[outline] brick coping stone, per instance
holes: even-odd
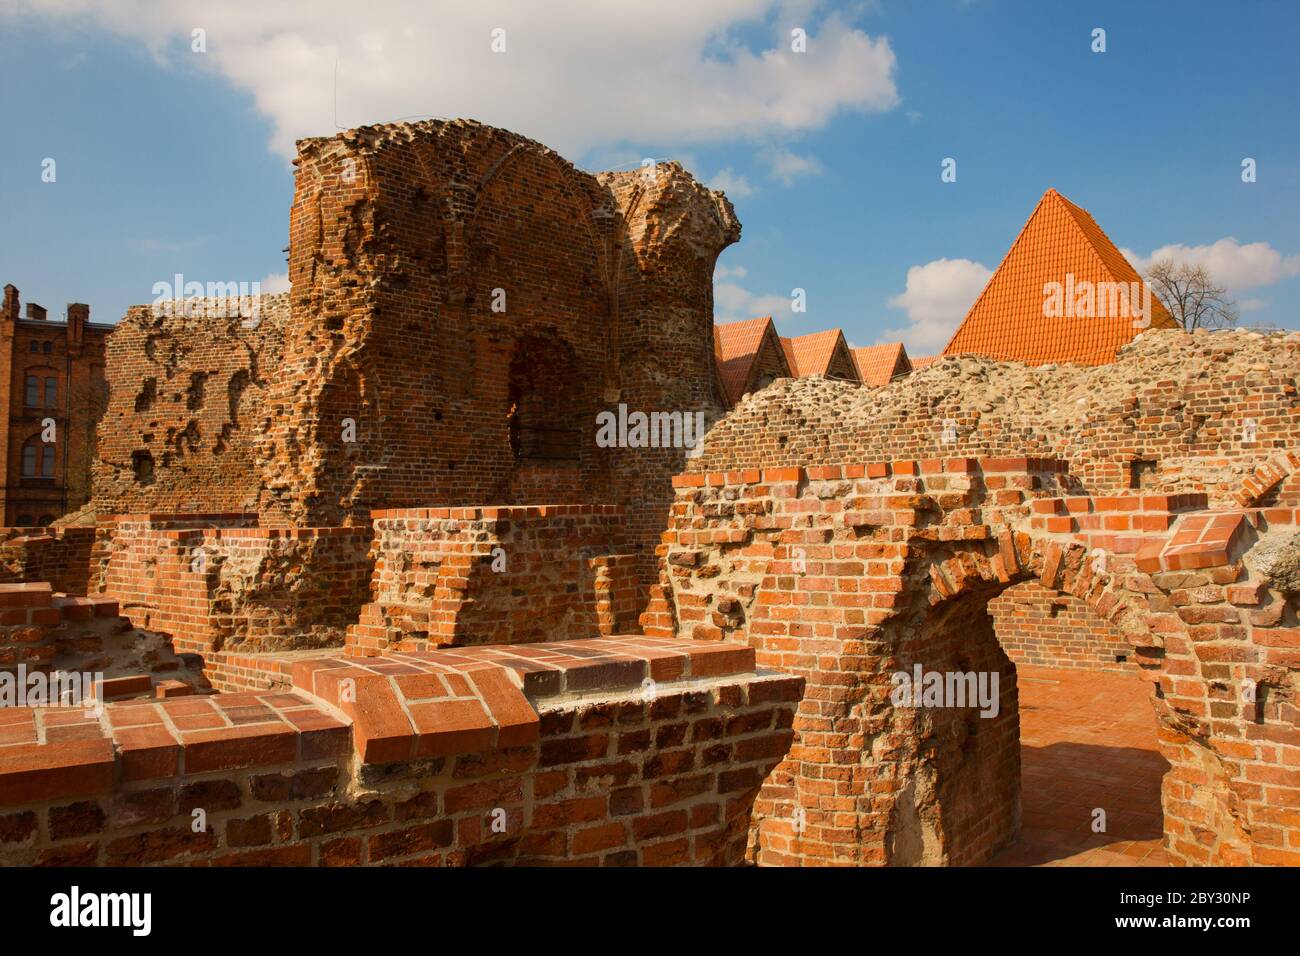
[[[80,706],[0,709],[0,807],[113,793],[115,785],[340,757],[353,750],[362,764],[381,764],[462,753],[504,750],[538,741],[539,710],[556,702],[640,689],[652,698],[660,685],[676,690],[736,674],[779,685],[799,679],[756,670],[753,649],[742,645],[629,635],[533,645],[471,647],[350,659],[327,655],[264,661],[267,669],[291,671],[292,689],[109,703],[94,711]]]

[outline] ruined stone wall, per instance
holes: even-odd
[[[347,650],[358,655],[472,644],[512,644],[584,638],[631,631],[635,626],[637,589],[632,555],[627,554],[622,510],[613,505],[560,505],[470,509],[391,509],[375,512],[373,555],[376,563],[368,603],[362,610],[359,623],[348,631]]]
[[[802,379],[779,382],[749,397],[709,432],[702,455],[689,461],[689,471],[721,471],[752,467],[811,466],[871,460],[969,456],[1044,456],[1066,461],[1081,490],[1102,496],[1138,488],[1151,493],[1205,491],[1213,502],[1228,502],[1249,471],[1278,451],[1300,446],[1300,397],[1295,379],[1300,368],[1300,333],[1264,335],[1243,330],[1211,333],[1151,330],[1121,349],[1114,365],[1029,367],[969,356],[948,357],[880,389],[864,390],[833,381]]]
[[[122,614],[137,627],[167,633],[179,652],[207,654],[227,650],[254,652],[342,645],[346,629],[355,622],[366,597],[371,565],[369,558],[370,532],[365,528],[281,529],[256,527],[256,516],[236,513],[224,515],[123,515],[101,527],[93,561],[91,592],[117,598]]]
[[[269,388],[283,373],[283,339],[291,320],[287,294],[261,296],[255,318],[246,300],[241,318],[238,301],[195,299],[174,303],[167,309],[142,306],[131,308],[107,340],[108,406],[98,429],[98,448],[92,476],[94,496],[88,510],[100,515],[146,512],[255,510],[262,486],[253,442],[269,413]]]
[[[758,664],[796,674],[807,681],[789,756],[769,777],[755,806],[753,844],[759,863],[974,863],[988,858],[1018,826],[1014,668],[998,641],[989,607],[1007,589],[1028,581],[1079,600],[1127,642],[1139,677],[1151,681],[1160,750],[1171,766],[1161,785],[1165,847],[1181,864],[1300,865],[1297,675],[1300,665],[1295,538],[1300,508],[1266,505],[1205,510],[1204,494],[1079,497],[1062,462],[1035,459],[947,458],[691,473],[675,478],[679,496],[661,550],[661,579],[643,621],[647,634],[745,642],[756,649]],[[1000,708],[988,716],[968,702],[896,700],[894,679],[919,664],[927,673],[1000,675]],[[1300,457],[1291,454],[1253,494],[1268,499],[1300,465]]]
[[[301,143],[290,233],[294,328],[286,343],[282,377],[269,397],[271,423],[259,447],[263,511],[296,523],[335,524],[363,520],[369,508],[598,501],[623,504],[646,570],[667,510],[666,481],[685,462],[682,449],[607,449],[596,446],[596,415],[621,401],[648,410],[718,411],[712,352],[712,270],[717,254],[740,234],[730,205],[673,164],[660,165],[655,176],[583,173],[540,144],[501,130],[461,121],[370,128]],[[345,418],[356,423],[355,441],[344,441]]]

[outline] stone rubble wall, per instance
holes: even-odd
[[[1300,333],[1265,335],[1244,330],[1211,333],[1150,330],[1120,350],[1116,363],[1100,366],[1028,366],[971,356],[947,357],[881,388],[868,390],[826,379],[785,379],[749,396],[708,433],[703,454],[688,461],[688,472],[726,471],[740,468],[833,465],[863,461],[977,456],[1040,456],[1064,461],[1083,492],[1100,496],[1138,489],[1150,493],[1205,491],[1213,503],[1231,501],[1244,476],[1274,453],[1300,447],[1300,396],[1295,379],[1300,363]]]

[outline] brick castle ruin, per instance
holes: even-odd
[[[52,529],[7,529],[0,544],[0,668],[39,675],[96,674],[95,705],[0,708],[0,861],[10,864],[877,864],[980,864],[1015,837],[1020,821],[1018,662],[1121,670],[1148,682],[1168,770],[1162,792],[1166,849],[1179,864],[1300,864],[1300,739],[1296,706],[1300,408],[1300,335],[1145,333],[1104,366],[1036,366],[948,356],[876,390],[827,377],[783,378],[740,398],[764,369],[725,380],[715,365],[711,283],[716,256],[741,233],[730,204],[673,163],[629,173],[584,174],[539,143],[471,121],[369,127],[300,143],[290,230],[290,292],[223,315],[136,307],[106,341],[108,400],[98,433],[91,502]],[[617,409],[704,415],[711,427],[698,457],[679,447],[605,447],[596,441],[597,414]],[[996,713],[893,699],[892,676],[912,669],[999,675]],[[771,340],[772,368],[807,361]]]

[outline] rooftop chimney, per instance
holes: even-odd
[[[67,340],[69,349],[74,351],[79,350],[83,342],[85,325],[89,322],[89,305],[81,303],[69,303],[67,307]]]
[[[47,317],[47,311],[44,307],[32,302],[28,302],[26,308],[26,316],[28,320],[44,321]]]

